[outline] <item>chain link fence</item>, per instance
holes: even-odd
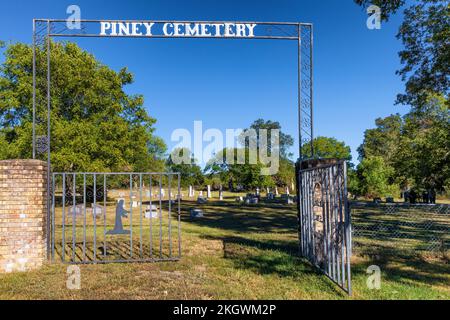
[[[374,204],[360,203],[356,202],[351,204],[351,208],[353,227],[352,233],[353,239],[353,252],[356,254],[371,254],[381,255],[386,253],[397,254],[419,254],[436,256],[448,259],[450,246],[450,205],[441,204],[435,205],[419,204],[415,205],[409,204]]]

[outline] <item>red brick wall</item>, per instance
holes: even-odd
[[[47,251],[46,244],[47,187],[47,164],[38,160],[8,160],[0,162],[0,273],[32,270],[41,266],[46,260]]]

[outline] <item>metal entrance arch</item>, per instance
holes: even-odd
[[[68,21],[61,19],[33,19],[33,158],[45,158],[48,163],[48,195],[53,190],[53,198],[49,196],[48,203],[47,230],[51,230],[54,235],[52,216],[56,187],[52,186],[58,178],[61,182],[61,176],[51,174],[51,47],[51,38],[119,38],[123,37],[162,38],[188,38],[270,40],[278,40],[293,41],[297,42],[298,58],[298,112],[299,134],[299,149],[301,154],[301,146],[306,143],[311,143],[311,154],[314,154],[313,147],[313,61],[312,57],[313,47],[313,24],[287,22],[221,21],[165,21],[135,20],[79,20],[79,28],[75,29],[68,25]],[[169,34],[167,30],[167,26],[174,28],[182,25],[198,32],[195,36],[188,34],[181,35],[174,31]],[[153,32],[142,33],[138,34],[135,29],[131,32],[120,34],[125,28],[139,25],[152,26]],[[38,46],[46,55],[45,61],[36,59],[36,50]],[[107,25],[119,26],[119,30],[108,34],[104,32]],[[48,253],[52,252],[52,241],[49,236],[48,243]],[[222,34],[215,34],[206,26],[214,27],[217,32],[223,30]],[[64,178],[81,173],[61,173]],[[62,195],[66,193],[63,187],[68,187],[61,184]],[[46,84],[39,80],[46,77]],[[74,194],[80,196],[82,195],[75,190]],[[236,29],[232,34],[233,24]],[[241,28],[239,34],[237,24]],[[245,33],[245,28],[248,28],[249,32]],[[300,154],[301,160],[304,155]]]
[[[54,215],[56,210],[52,210],[55,200],[56,188],[57,181],[61,182],[61,198],[66,196],[66,178],[73,175],[73,204],[72,215],[77,216],[77,197],[81,197],[84,201],[87,196],[83,193],[82,198],[76,182],[77,175],[86,175],[81,173],[71,173],[51,174],[51,38],[118,38],[122,37],[161,38],[181,38],[275,40],[295,41],[297,45],[298,57],[298,129],[300,161],[306,157],[302,154],[302,145],[310,143],[310,156],[314,157],[313,136],[313,28],[312,24],[287,22],[246,22],[204,21],[197,22],[189,21],[159,21],[137,20],[80,20],[80,29],[72,29],[67,26],[67,20],[45,19],[34,19],[33,24],[33,158],[44,157],[48,163],[48,195],[53,194],[48,200],[47,230],[55,234]],[[145,35],[139,34],[134,31],[130,34],[105,34],[102,28],[108,25],[117,24],[123,26],[121,30],[140,24],[151,25],[160,30],[169,24],[173,27],[180,25],[201,25],[202,33],[194,36],[190,34],[174,34],[151,32]],[[316,258],[306,253],[308,244],[303,241],[306,232],[302,227],[302,221],[313,218],[303,206],[299,206],[299,233],[301,253],[315,264]],[[252,33],[238,35],[237,28],[235,33],[231,35],[232,25],[252,25]],[[46,53],[46,60],[42,63],[44,68],[39,69],[36,52],[38,46]],[[39,97],[36,90],[38,75],[41,69],[46,76],[46,84],[38,83],[41,88]],[[302,204],[312,201],[314,195],[299,191],[299,199]],[[207,29],[206,25],[218,27],[220,31],[222,25],[227,31],[222,34],[212,35]],[[298,190],[302,190],[306,178],[302,174],[298,174]],[[48,253],[52,252],[55,237],[48,237]],[[100,176],[107,177],[106,173],[93,173],[93,180]],[[37,122],[45,127],[45,108],[46,110],[46,130],[36,127]],[[76,245],[72,246],[72,257],[77,254]],[[97,211],[94,199],[92,212],[95,217]],[[130,238],[130,255],[133,256],[133,244]],[[131,185],[133,185],[133,173],[123,173],[131,176]],[[96,252],[94,252],[93,261],[98,263]],[[61,255],[66,258],[66,252],[64,248]],[[77,227],[75,223],[71,225],[76,232]],[[170,173],[159,173],[156,175],[170,175]],[[172,257],[161,257],[162,261]],[[181,237],[180,239],[180,256],[181,254]],[[85,206],[79,210],[87,210]],[[130,201],[130,208],[134,205]],[[42,130],[39,134],[36,129]],[[77,262],[72,259],[72,263]]]
[[[310,143],[311,158],[314,154],[313,137],[313,25],[309,23],[285,22],[227,21],[179,21],[157,20],[79,20],[79,29],[72,29],[67,26],[68,21],[61,19],[33,19],[33,131],[32,135],[33,159],[45,154],[50,168],[51,130],[50,118],[51,114],[51,38],[148,38],[171,39],[182,38],[234,40],[238,39],[259,40],[274,40],[295,41],[297,45],[298,67],[298,106],[299,146],[300,160],[304,158],[301,146]],[[128,25],[133,24],[153,24],[156,29],[168,24],[175,25],[197,24],[214,26],[219,25],[254,25],[252,36],[224,35],[215,36],[211,34],[207,36],[200,34],[194,36],[190,35],[170,35],[153,33],[149,35],[125,34],[102,34],[101,26],[103,23]],[[46,87],[41,89],[46,91],[46,97],[38,97],[36,91],[37,81],[37,72],[41,69],[37,66],[36,53],[37,46],[46,51],[47,57],[42,69],[47,77]],[[47,130],[39,135],[36,130],[36,123],[44,123],[47,121]],[[37,110],[46,108],[47,112],[46,119],[43,119]]]

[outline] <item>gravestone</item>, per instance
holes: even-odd
[[[84,212],[85,206],[82,204],[78,205],[76,205],[75,208],[72,206],[69,207],[68,219],[74,216],[75,214],[75,217],[82,217],[84,216]]]
[[[195,219],[196,218],[202,218],[204,217],[204,213],[201,209],[197,209],[191,208],[190,211],[190,217]]]
[[[146,208],[145,213],[144,215],[146,219],[154,219],[159,218],[160,214],[159,216],[158,207],[155,205],[148,205]]]
[[[247,197],[244,198],[244,203],[247,204],[258,204],[259,202],[259,197],[256,197],[256,196],[252,194],[248,194]]]
[[[91,210],[94,218],[96,218],[96,219],[103,216],[103,208],[102,206],[91,204],[92,208]]]
[[[197,200],[197,203],[200,204],[206,204],[208,201],[208,199],[202,196],[199,196]]]

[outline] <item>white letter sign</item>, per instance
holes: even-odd
[[[157,22],[120,22],[102,21],[100,24],[100,36],[104,36],[125,37],[129,36],[136,37],[208,37],[225,38],[251,38],[255,37],[255,28],[257,24],[234,23],[230,22],[222,23],[199,23],[169,22],[165,23]]]

